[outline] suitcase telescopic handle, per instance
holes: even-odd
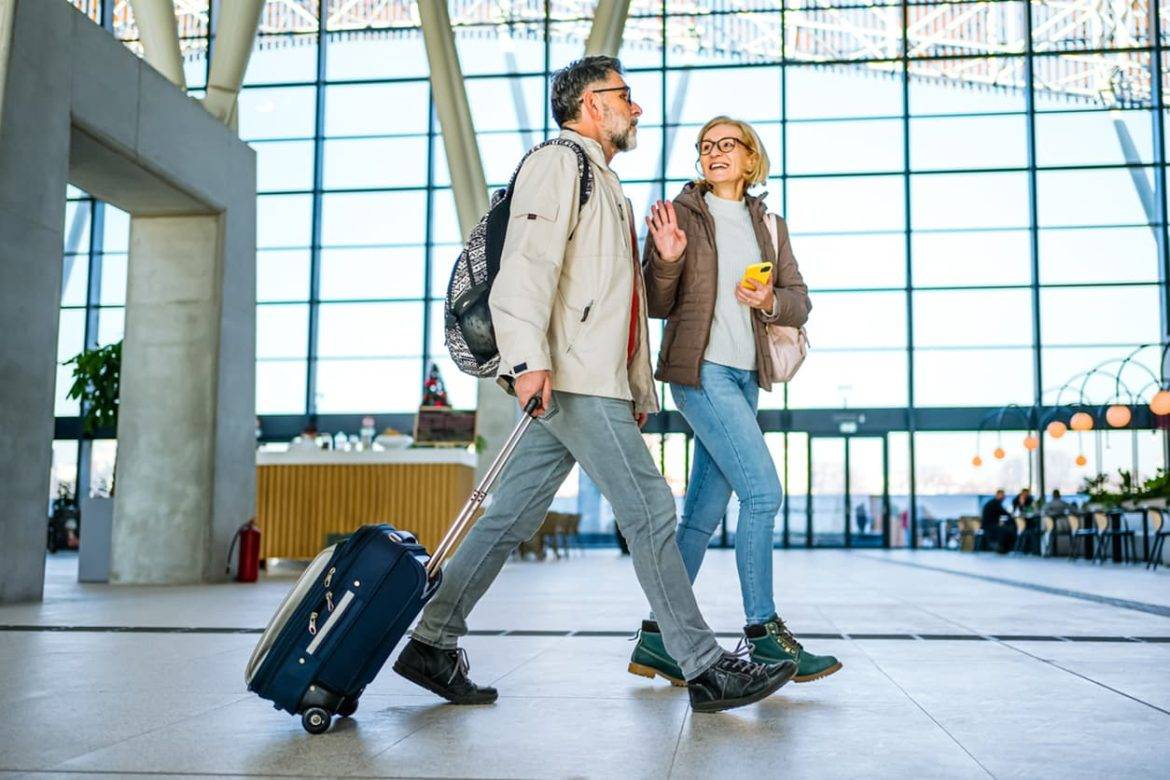
[[[520,440],[534,419],[533,413],[541,408],[541,396],[532,396],[525,406],[522,417],[502,446],[498,454],[489,466],[482,479],[465,504],[451,527],[441,540],[427,563],[426,570],[428,579],[433,578],[444,560],[464,531],[471,523],[477,510],[481,507],[490,489],[516,448]]]

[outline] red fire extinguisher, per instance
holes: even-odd
[[[240,527],[233,538],[228,557],[229,562],[228,573],[230,573],[230,562],[237,542],[239,542],[239,554],[236,578],[237,582],[255,582],[258,577],[261,533],[255,522],[254,517]]]

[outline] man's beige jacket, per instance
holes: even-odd
[[[555,391],[631,400],[637,412],[658,411],[649,353],[646,299],[631,232],[632,209],[615,174],[608,168],[600,143],[565,129],[560,136],[582,145],[591,163],[594,181],[592,195],[580,210],[577,158],[571,149],[553,145],[534,153],[524,164],[516,182],[501,263],[489,299],[500,357],[500,377],[514,377],[534,370],[550,370]],[[627,363],[631,302],[635,289],[639,299],[635,354]]]

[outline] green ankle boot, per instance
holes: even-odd
[[[799,683],[808,682],[828,676],[842,669],[842,664],[835,657],[828,655],[823,656],[813,654],[805,650],[777,615],[762,625],[745,625],[746,640],[750,648],[750,657],[753,662],[775,664],[789,659],[797,663],[798,669],[792,681]]]
[[[677,687],[686,687],[686,681],[681,669],[665,648],[657,622],[647,620],[642,623],[628,668],[629,673],[649,678],[661,677]]]

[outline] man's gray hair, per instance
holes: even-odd
[[[600,55],[595,55],[576,60],[553,74],[551,85],[551,106],[553,117],[559,128],[579,118],[581,101],[588,86],[606,79],[611,72],[623,73],[621,62],[617,58]]]

